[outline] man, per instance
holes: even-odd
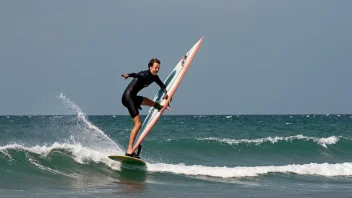
[[[149,86],[151,83],[156,82],[165,93],[164,100],[168,98],[166,87],[160,79],[157,74],[160,68],[160,60],[154,58],[150,60],[148,66],[149,70],[142,71],[138,73],[122,74],[121,76],[125,78],[125,81],[129,76],[134,78],[128,86],[124,92],[122,98],[122,104],[127,108],[134,123],[134,126],[131,132],[128,146],[127,151],[124,155],[133,157],[136,155],[132,151],[133,145],[138,132],[141,128],[142,124],[139,113],[138,109],[141,109],[140,105],[152,106],[160,111],[163,107],[163,106],[145,97],[137,96],[137,93],[145,87]],[[166,108],[169,109],[169,107]]]

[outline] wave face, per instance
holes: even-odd
[[[187,170],[197,175],[207,171],[205,175],[222,177],[253,176],[273,172],[326,175],[350,175],[349,171],[352,149],[352,139],[349,134],[351,117],[347,115],[339,116],[323,115],[312,117],[298,115],[294,116],[192,116],[164,116],[143,143],[142,158],[149,163],[149,170],[155,172],[165,172],[188,174]],[[3,126],[0,153],[0,157],[2,170],[19,170],[28,174],[35,170],[61,176],[76,177],[87,164],[93,164],[113,170],[119,170],[119,164],[106,158],[110,154],[123,154],[129,137],[129,133],[132,126],[128,116],[91,116],[89,121],[86,115],[66,97],[60,96],[77,114],[69,116],[3,116],[0,120]],[[236,172],[241,167],[246,169],[246,174],[230,174],[226,176],[226,172]],[[312,172],[306,171],[306,167],[313,168]],[[325,166],[329,171],[321,171]],[[194,171],[196,166],[200,173]],[[85,175],[94,170],[88,170]],[[343,171],[331,171],[335,169]]]
[[[62,178],[81,179],[88,175],[95,175],[99,177],[115,175],[121,170],[120,162],[116,162],[109,159],[106,154],[78,145],[63,144],[55,143],[50,146],[37,146],[28,148],[21,145],[14,144],[0,147],[0,163],[2,176],[9,175],[17,177],[27,176],[42,176],[48,178]],[[277,166],[272,165],[268,166],[217,166],[195,165],[187,165],[183,163],[176,163],[148,162],[147,171],[156,172],[163,172],[186,175],[219,177],[224,178],[239,177],[253,177],[273,173],[278,173],[308,175],[333,176],[352,176],[352,163],[348,162],[334,163],[320,163],[292,164]]]

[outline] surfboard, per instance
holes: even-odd
[[[136,158],[127,156],[115,155],[112,155],[108,156],[108,157],[113,160],[118,161],[124,164],[132,165],[145,166],[146,164],[143,160]]]
[[[199,48],[202,43],[204,37],[202,37],[189,51],[185,53],[168,76],[164,82],[167,90],[168,95],[168,99],[163,99],[164,94],[162,89],[159,90],[154,97],[153,101],[160,103],[164,107],[159,111],[153,107],[150,108],[146,117],[143,122],[141,131],[135,144],[132,152],[134,152],[144,140],[165,110],[173,96],[174,96],[175,92],[187,71],[193,60]]]

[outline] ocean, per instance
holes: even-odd
[[[83,113],[81,109],[67,98],[62,98],[75,113],[71,115],[0,116],[0,197],[221,197],[320,197],[352,197],[352,115],[163,115],[142,144],[141,158],[148,163],[145,169],[123,167],[120,163],[109,159],[108,155],[125,153],[130,131],[133,126],[132,120],[126,115],[89,116]]]

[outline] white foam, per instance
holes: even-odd
[[[285,137],[277,137],[279,136],[274,137],[270,137],[255,139],[244,139],[236,140],[238,139],[220,138],[211,137],[207,138],[197,138],[197,140],[211,140],[228,144],[232,145],[235,144],[246,143],[250,143],[261,144],[265,142],[270,142],[274,144],[280,141],[290,141],[299,139],[306,140],[311,140],[324,147],[327,148],[327,145],[335,144],[337,143],[339,139],[335,136],[331,136],[326,138],[319,138],[304,136],[302,134],[293,136]]]
[[[198,176],[206,176],[226,178],[241,177],[254,177],[260,175],[271,173],[292,173],[302,175],[308,175],[331,176],[352,176],[352,163],[346,162],[347,163],[334,164],[330,164],[326,163],[320,164],[314,163],[299,165],[294,164],[290,165],[280,166],[265,166],[243,167],[213,167],[197,165],[192,165],[188,166],[183,164],[165,164],[161,163],[153,164],[148,164],[148,171],[155,172],[166,172],[170,173],[187,175]]]
[[[325,147],[326,148],[328,147],[325,145],[329,144],[327,145],[335,144],[337,143],[339,139],[337,137],[333,136],[326,138],[321,138],[317,141],[318,143],[319,144]]]
[[[47,156],[50,152],[56,149],[68,151],[72,153],[72,158],[77,162],[83,164],[91,162],[91,161],[99,163],[100,162],[105,164],[111,168],[113,169],[120,170],[120,163],[117,162],[112,160],[107,157],[107,156],[112,154],[110,153],[104,153],[90,149],[91,148],[84,147],[78,144],[79,145],[73,145],[64,143],[64,144],[55,143],[50,146],[39,146],[39,145],[32,147],[26,147],[22,145],[18,144],[12,144],[0,147],[0,152],[5,152],[10,149],[21,150],[27,151],[38,154],[43,156]],[[123,153],[113,153],[115,154],[119,154],[121,155]]]

